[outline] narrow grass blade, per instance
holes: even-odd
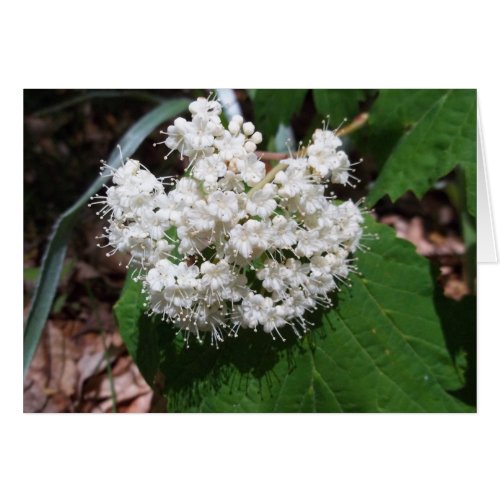
[[[94,182],[76,202],[58,218],[54,226],[43,257],[39,279],[28,316],[24,332],[24,344],[23,367],[24,374],[26,374],[40,339],[43,328],[49,314],[56,292],[67,248],[67,244],[76,220],[82,207],[86,205],[90,196],[97,192],[104,185],[105,179],[98,177]],[[162,123],[186,110],[189,103],[189,99],[174,99],[165,102],[155,108],[135,123],[119,141],[124,157],[131,156],[147,136]],[[119,165],[121,160],[119,152],[116,148],[107,161],[108,165],[115,167]]]

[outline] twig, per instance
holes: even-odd
[[[336,132],[337,137],[341,137],[347,135],[357,130],[365,125],[369,118],[369,113],[362,113],[357,116],[347,125]]]
[[[349,134],[354,132],[365,125],[369,118],[369,113],[361,113],[353,119],[351,123],[339,129],[335,134],[339,137],[345,136]],[[289,157],[289,153],[285,153],[262,151],[256,151],[255,154],[261,159],[265,161],[278,161]]]
[[[256,151],[255,153],[261,160],[268,161],[278,161],[284,159],[285,159],[289,156],[288,153],[269,152],[267,151]]]
[[[336,135],[340,137],[350,134],[365,125],[369,117],[369,113],[361,113],[350,123],[336,132]],[[287,165],[283,163],[280,163],[271,169],[261,181],[248,192],[249,198],[254,193],[260,189],[266,184],[272,181],[279,172],[285,169]],[[265,161],[279,161],[288,158],[290,155],[286,153],[279,153],[263,151],[257,151],[256,153],[259,158]]]
[[[273,180],[277,174],[279,172],[285,169],[288,165],[284,163],[280,163],[271,169],[261,181],[248,192],[249,199],[252,195],[254,193],[260,189],[265,185]]]

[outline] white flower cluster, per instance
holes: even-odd
[[[220,121],[221,107],[217,101],[200,98],[190,105],[191,122],[179,117],[167,130],[165,144],[190,160],[187,175],[176,181],[158,179],[136,160],[130,159],[113,173],[113,185],[95,202],[105,205],[98,213],[103,217],[109,215],[109,225],[104,236],[114,251],[127,252],[138,269],[150,311],[173,323],[181,330],[201,340],[207,331],[215,344],[243,329],[258,329],[283,339],[280,329],[288,325],[299,337],[308,328],[305,312],[331,304],[330,295],[352,270],[350,255],[359,247],[363,218],[357,205],[350,201],[336,205],[324,192],[328,183],[349,183],[350,163],[345,153],[338,150],[342,143],[332,130],[316,130],[311,143],[297,156],[283,160],[269,172],[255,151],[263,136],[239,115],[232,118],[226,129]],[[175,186],[166,193],[164,186],[169,183]]]

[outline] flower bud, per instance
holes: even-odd
[[[244,146],[246,151],[249,153],[256,151],[257,147],[255,143],[251,141],[247,141]]]
[[[246,136],[250,136],[254,133],[255,129],[255,128],[254,124],[250,122],[247,122],[243,124],[243,131]]]
[[[256,144],[260,144],[262,142],[263,138],[261,133],[257,131],[251,136],[250,140]]]
[[[240,123],[239,123],[233,119],[229,124],[228,127],[229,132],[233,135],[237,135],[240,131]]]

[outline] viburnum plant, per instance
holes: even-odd
[[[178,179],[171,177],[157,178],[136,159],[126,159],[118,169],[111,169],[112,185],[107,187],[105,195],[95,196],[92,204],[103,204],[98,214],[110,222],[101,238],[108,240],[102,247],[112,247],[107,256],[121,251],[130,255],[128,265],[134,268],[134,279],[141,282],[149,315],[159,315],[163,320],[173,323],[188,341],[191,335],[201,342],[207,337],[215,346],[226,337],[237,336],[241,329],[251,329],[284,340],[283,327],[289,327],[300,338],[311,325],[304,313],[322,307],[332,307],[332,296],[355,268],[353,255],[361,245],[363,216],[359,206],[351,201],[338,202],[331,189],[334,184],[353,185],[352,165],[336,132],[324,127],[315,131],[311,141],[268,171],[257,149],[264,137],[239,115],[232,117],[226,129],[221,120],[222,106],[216,99],[199,98],[189,106],[191,121],[178,117],[166,132],[165,146],[189,160],[184,176]]]
[[[220,103],[212,97],[191,102],[178,92],[164,91],[167,97],[133,123],[120,140],[123,150],[113,151],[101,169],[110,186],[93,200],[106,227],[100,244],[130,268],[113,311],[121,338],[145,380],[155,391],[155,411],[184,412],[465,412],[475,411],[476,379],[475,219],[476,215],[476,94],[474,90],[438,89],[251,89],[219,94],[231,102],[223,117]],[[99,177],[58,220],[41,263],[40,276],[26,324],[24,340],[24,371],[28,369],[51,309],[72,228],[80,209],[105,183]],[[443,267],[416,252],[415,245],[399,237],[381,216],[395,213],[398,221],[415,216],[430,224],[431,234],[462,235],[465,254],[443,255]],[[183,176],[158,178],[136,159],[127,159],[159,125],[189,110],[192,117],[175,119],[158,145],[172,160],[179,155],[184,169]],[[439,272],[462,273],[468,289],[459,301],[444,297]],[[346,116],[349,123],[335,130],[313,128],[327,115],[339,122]],[[354,158],[368,158],[359,186],[346,152]],[[308,142],[282,153],[284,130]],[[352,198],[375,210],[370,215],[356,203],[337,199],[356,185]],[[436,201],[457,215],[446,224],[440,212],[433,213]],[[257,127],[237,115],[241,103]],[[112,367],[107,365],[113,394]],[[362,247],[369,234],[370,248]]]

